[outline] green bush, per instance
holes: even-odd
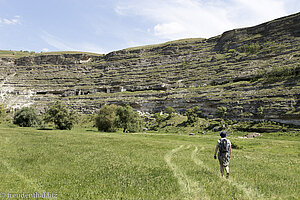
[[[128,105],[124,106],[125,107],[118,106],[116,111],[117,117],[116,123],[118,128],[123,128],[123,132],[137,132],[141,131],[142,125],[142,121],[138,113],[133,111],[132,107]]]
[[[32,127],[40,125],[41,122],[34,109],[29,107],[24,107],[16,112],[13,118],[13,123],[22,127]]]
[[[244,147],[232,141],[231,144],[232,149],[243,149]]]
[[[4,107],[1,103],[0,106],[0,118],[4,113]]]
[[[173,117],[175,110],[175,109],[169,106],[168,106],[165,111],[166,111],[166,112],[168,115],[167,120],[171,119]]]
[[[5,113],[4,108],[4,107],[1,103],[0,106],[0,122],[3,121],[4,115],[4,111]]]
[[[187,109],[185,113],[187,117],[187,124],[192,124],[198,121],[199,117],[201,117],[202,113],[202,111],[201,111],[199,106],[196,106],[190,109]]]
[[[116,123],[116,112],[117,106],[115,105],[105,105],[101,107],[96,118],[95,117],[96,127],[97,127],[99,131],[110,132],[115,132],[117,128]]]
[[[264,111],[264,107],[261,106],[257,108],[257,115],[262,116]]]
[[[134,112],[132,108],[128,105],[124,106],[125,107],[113,105],[105,105],[100,108],[100,109],[96,118],[96,127],[97,127],[99,131],[110,132],[115,132],[118,128],[122,128],[124,133],[125,132],[137,132],[141,130],[142,125],[142,121],[138,113]]]
[[[296,65],[292,66],[276,66],[271,69],[259,70],[257,73],[257,75],[261,77],[267,82],[271,82],[276,81],[285,80],[288,78],[295,78],[300,77],[300,65],[296,66]]]
[[[249,54],[253,54],[257,53],[260,49],[260,46],[258,42],[254,43],[252,43],[248,45],[249,44],[244,44],[241,49],[242,51],[243,52]]]
[[[228,52],[229,53],[233,54],[237,52],[236,51],[235,49],[229,49]]]
[[[155,121],[152,127],[150,128],[157,131],[165,120],[166,120],[165,116],[163,115],[159,112],[158,112],[154,114],[154,117]]]
[[[221,107],[217,107],[217,113],[216,114],[220,117],[225,117],[227,113],[227,108],[223,106],[219,106]]]
[[[65,129],[71,130],[76,121],[76,116],[74,112],[69,110],[66,105],[62,104],[62,102],[60,101],[58,101],[53,104],[54,105],[49,106],[46,112],[44,117],[44,121],[47,123],[49,122],[53,122],[58,129],[63,130],[67,130]]]

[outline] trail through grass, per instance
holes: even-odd
[[[174,174],[174,175],[178,180],[179,186],[180,184],[181,191],[184,195],[186,200],[187,199],[199,199],[201,194],[202,198],[203,199],[208,199],[210,198],[206,195],[204,190],[202,189],[204,188],[199,187],[198,183],[187,176],[187,175],[182,168],[181,170],[176,164],[172,162],[172,158],[174,155],[175,154],[182,149],[183,149],[184,145],[181,145],[180,147],[173,149],[169,152],[166,154],[165,159],[168,165],[172,170]],[[186,148],[186,149],[190,149],[191,146],[189,144]]]
[[[261,194],[253,189],[254,188],[250,188],[246,186],[245,187],[245,183],[241,184],[242,183],[239,183],[232,178],[228,179],[224,179],[221,177],[219,177],[223,179],[220,181],[224,181],[225,180],[231,185],[238,188],[240,191],[246,195],[245,198],[253,199],[257,199],[261,198]],[[197,157],[198,147],[195,147],[195,150],[192,152],[191,157],[191,158],[195,163],[203,168],[204,168],[208,171],[214,172],[211,171],[212,169],[207,168],[201,160]],[[201,149],[204,150],[204,148]]]

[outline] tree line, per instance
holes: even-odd
[[[64,130],[68,130],[72,129],[75,124],[79,121],[81,116],[71,110],[69,110],[67,106],[60,101],[55,102],[47,107],[45,113],[39,116],[36,111],[33,107],[24,107],[15,112],[13,116],[13,123],[22,127],[43,127],[49,123],[53,123],[56,129]],[[128,105],[123,106],[111,105],[103,105],[99,110],[95,117],[90,120],[94,120],[94,124],[98,129],[99,131],[110,132],[114,132],[119,128],[123,130],[123,132],[136,132],[141,131],[142,127],[143,121],[137,112],[133,111],[132,107]],[[0,116],[2,119],[5,112],[3,105],[0,105]]]

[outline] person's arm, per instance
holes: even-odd
[[[219,147],[218,148],[218,144],[217,144],[215,149],[214,158],[215,159],[216,159],[216,155]]]

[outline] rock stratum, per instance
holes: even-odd
[[[9,108],[18,108],[24,106],[34,105],[42,112],[46,105],[59,99],[65,102],[71,107],[81,113],[92,113],[98,110],[103,104],[129,104],[137,110],[144,112],[158,112],[169,106],[180,112],[197,105],[202,109],[203,115],[214,118],[217,113],[217,108],[223,106],[227,108],[226,118],[238,120],[256,120],[265,119],[300,126],[300,13],[299,13],[251,27],[231,30],[213,38],[205,39],[185,39],[154,45],[126,49],[109,53],[104,55],[75,52],[67,52],[31,54],[23,56],[10,56],[0,55],[0,102]]]

